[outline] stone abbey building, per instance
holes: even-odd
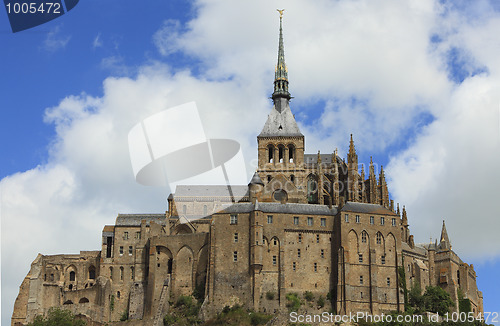
[[[232,190],[240,200],[236,203],[218,186],[178,186],[175,194],[169,197],[166,214],[119,214],[114,225],[103,226],[101,251],[83,251],[78,254],[46,256],[39,254],[21,285],[12,316],[12,325],[24,325],[54,306],[63,307],[88,318],[98,325],[117,320],[127,311],[130,319],[143,320],[144,325],[160,325],[163,316],[168,313],[169,303],[181,295],[189,295],[196,291],[205,297],[201,312],[205,316],[210,316],[228,306],[239,304],[255,310],[270,313],[286,310],[286,293],[311,291],[316,297],[331,295],[333,307],[324,306],[326,312],[332,308],[339,314],[361,311],[375,313],[404,310],[404,289],[399,285],[405,283],[409,289],[416,281],[424,288],[429,285],[443,287],[452,297],[457,311],[459,288],[470,301],[473,313],[483,312],[481,292],[477,288],[474,268],[461,260],[452,249],[444,223],[439,242],[422,245],[414,244],[405,207],[401,209],[390,200],[383,169],[377,175],[373,163],[369,166],[368,177],[359,166],[352,135],[346,159],[341,158],[336,151],[331,154],[305,154],[304,138],[290,109],[287,70],[285,63],[282,31],[280,18],[279,50],[272,96],[274,106],[258,138],[258,168],[247,186],[234,186]]]

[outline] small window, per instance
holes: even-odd
[[[374,216],[370,216],[370,224],[373,225],[374,223]]]
[[[326,218],[322,218],[321,217],[320,222],[321,227],[325,227],[326,225]]]
[[[301,258],[301,250],[299,249],[297,249],[297,257],[300,258]]]
[[[396,226],[396,218],[392,218],[392,226]]]
[[[272,215],[268,215],[267,218],[267,222],[268,224],[272,224],[273,222],[273,216]]]
[[[290,179],[293,184],[295,182],[295,178],[294,175],[292,175],[291,174]]]
[[[113,279],[113,267],[110,267],[109,270],[110,275],[110,279]]]
[[[381,257],[381,264],[385,265],[386,261],[386,257],[387,256],[383,255]]]
[[[314,272],[317,272],[317,263],[314,263]]]
[[[120,246],[119,249],[119,254],[122,255],[123,255],[124,251],[123,246]]]
[[[348,223],[349,221],[349,215],[347,214],[345,214],[345,222]]]
[[[124,276],[124,269],[122,265],[120,268],[120,280],[123,280]]]
[[[363,292],[360,292],[360,298],[363,299]]]
[[[271,175],[269,175],[268,174],[267,179],[268,184],[270,182],[272,178]]]
[[[324,258],[324,249],[321,249],[321,253],[320,254],[321,258]]]
[[[363,255],[362,254],[358,254],[358,259],[359,263],[363,263]]]
[[[276,265],[277,263],[277,256],[273,256],[272,261],[273,261],[273,265]]]
[[[237,262],[238,258],[238,254],[237,251],[234,251],[233,254],[233,262]]]
[[[387,278],[387,286],[390,286],[391,285],[391,281],[390,278]]]
[[[383,217],[381,217],[380,222],[381,225],[384,225],[385,223],[385,218]]]
[[[136,231],[135,238],[137,239],[141,239],[141,233],[139,230],[137,233]]]
[[[360,285],[363,285],[363,276],[360,276],[359,279]]]
[[[230,215],[230,224],[232,225],[236,225],[238,221],[237,216],[238,215]]]
[[[299,225],[299,217],[294,217],[293,220],[294,225]]]
[[[120,291],[118,291],[117,294],[117,299],[120,299],[121,295]]]
[[[356,223],[360,223],[360,216],[358,215],[356,215],[355,219]]]
[[[318,233],[316,236],[316,242],[319,243],[320,241],[320,236]]]
[[[381,244],[382,242],[382,236],[380,232],[378,232],[376,236],[376,242],[377,244]]]
[[[313,218],[312,217],[308,217],[307,220],[307,224],[308,226],[312,226],[313,224]]]
[[[275,237],[273,240],[273,243],[276,247],[277,243],[277,239]]]
[[[129,233],[128,232],[124,232],[123,240],[124,239],[125,240],[129,239]]]
[[[296,271],[296,262],[293,262],[292,267],[293,271]]]
[[[134,267],[131,267],[131,280],[134,280],[135,276],[135,272]]]
[[[75,281],[76,277],[76,273],[73,271],[71,271],[70,274],[70,281]],[[46,273],[45,275],[45,281],[46,279]]]
[[[130,256],[133,254],[133,247],[131,246],[129,246],[129,251],[128,252]]]
[[[362,234],[362,243],[366,243],[367,241],[367,233],[363,231]]]
[[[238,233],[234,233],[234,242],[237,243],[238,241]]]
[[[96,279],[96,269],[93,265],[91,267],[90,265],[88,272],[89,270],[89,279],[94,280]]]
[[[302,234],[299,233],[298,236],[298,242],[301,243],[302,241]]]

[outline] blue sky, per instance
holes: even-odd
[[[196,100],[207,136],[236,139],[242,144],[249,171],[256,156],[256,137],[268,116],[277,44],[278,7],[284,7],[285,54],[289,72],[292,109],[306,137],[306,152],[331,153],[337,147],[344,156],[352,132],[361,162],[368,163],[372,155],[377,166],[384,165],[392,198],[407,206],[411,229],[418,243],[439,237],[441,221],[445,219],[454,250],[466,261],[474,264],[485,301],[485,311],[500,311],[499,284],[493,276],[500,267],[500,239],[495,235],[500,227],[497,184],[500,180],[500,135],[499,130],[500,42],[496,34],[500,26],[500,9],[494,1],[476,1],[472,7],[467,1],[424,1],[403,3],[395,0],[316,2],[289,1],[238,3],[227,1],[81,1],[70,13],[43,25],[13,35],[5,13],[0,14],[1,73],[0,166],[2,213],[2,322],[8,324],[18,287],[37,253],[51,254],[100,249],[100,230],[120,213],[165,211],[166,190],[135,184],[128,156],[126,134],[137,121],[163,109]]]

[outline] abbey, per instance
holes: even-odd
[[[169,304],[181,295],[191,295],[194,291],[205,300],[200,313],[205,317],[212,316],[227,306],[238,304],[261,312],[274,313],[287,310],[286,294],[310,292],[316,297],[331,298],[331,302],[319,310],[328,311],[332,309],[340,314],[361,311],[375,313],[405,310],[405,290],[417,282],[424,289],[429,285],[442,287],[449,293],[455,304],[453,308],[457,312],[460,293],[470,300],[473,313],[483,312],[482,295],[477,286],[474,268],[461,260],[452,249],[444,222],[439,240],[428,244],[415,244],[410,231],[406,207],[400,209],[390,198],[382,167],[376,176],[374,164],[370,164],[367,178],[363,167],[359,170],[357,154],[351,134],[347,157],[342,159],[336,151],[330,154],[305,154],[305,139],[296,122],[289,105],[291,97],[284,54],[282,24],[280,16],[279,49],[272,98],[274,106],[258,138],[258,168],[247,186],[234,186],[233,191],[240,200],[236,203],[217,186],[178,186],[175,193],[169,197],[168,211],[164,214],[119,214],[114,225],[103,226],[101,251],[83,251],[78,254],[46,256],[39,254],[21,285],[12,316],[12,325],[25,325],[55,305],[85,316],[96,325],[118,321],[125,311],[132,320],[142,320],[144,325],[161,325],[163,316],[169,312]]]

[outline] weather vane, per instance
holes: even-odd
[[[279,11],[280,17],[281,19],[283,15],[283,12],[286,10],[284,9],[281,10],[277,9],[278,13]]]

